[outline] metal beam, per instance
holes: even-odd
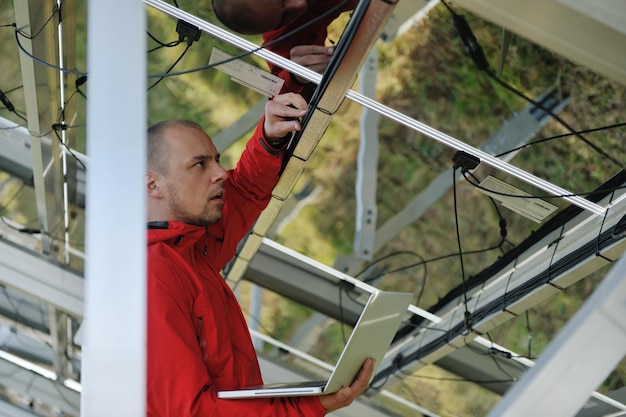
[[[26,108],[28,129],[31,135],[31,146],[34,182],[40,229],[52,235],[58,234],[59,230],[63,230],[63,181],[59,145],[57,141],[51,141],[52,146],[49,153],[44,149],[43,138],[51,134],[52,126],[58,116],[55,112],[61,106],[59,73],[36,62],[24,53],[20,53],[20,58]],[[58,22],[57,4],[49,1],[41,0],[16,1],[15,6],[16,23],[21,32],[27,33],[29,37],[18,35],[19,42],[28,53],[46,62],[58,64],[57,26]],[[54,257],[59,255],[48,234],[43,234],[42,239],[42,251]],[[47,19],[54,17],[49,23]]]
[[[567,324],[545,350],[537,362],[490,412],[489,416],[521,417],[530,415],[560,417],[572,416],[582,408],[589,393],[599,386],[609,373],[626,354],[626,324],[624,320],[626,316],[626,256],[616,263],[603,282],[584,305]],[[626,411],[626,407],[616,411],[622,415]]]
[[[221,152],[226,149],[235,141],[241,138],[241,137],[255,128],[261,118],[264,114],[265,105],[268,99],[264,97],[258,101],[256,105],[251,108],[229,127],[224,129],[214,136],[212,139],[217,149]]]
[[[337,46],[334,57],[324,74],[324,78],[310,102],[311,107],[303,120],[303,130],[296,133],[288,149],[289,156],[283,173],[273,192],[273,196],[268,208],[260,216],[227,272],[228,279],[236,282],[243,278],[248,265],[260,247],[262,239],[268,232],[287,198],[293,190],[302,173],[304,166],[324,134],[332,117],[345,97],[347,92],[355,80],[359,70],[378,38],[384,24],[396,5],[381,0],[361,1],[356,8]]]
[[[357,259],[371,260],[374,254],[374,243],[377,221],[377,210],[376,197],[378,177],[379,142],[378,129],[380,118],[380,114],[368,108],[364,108],[360,118],[360,143],[357,158],[357,174],[355,186],[356,202],[355,231],[353,251]],[[376,98],[376,92],[378,69],[378,50],[374,46],[360,72],[359,85],[361,93],[371,98]]]
[[[53,407],[57,407],[65,413],[72,415],[77,416],[79,412],[80,398],[80,393],[68,388],[60,382],[43,376],[39,373],[22,367],[4,358],[0,358],[0,375],[10,375],[10,378],[3,378],[2,383],[6,386],[16,390]]]
[[[0,240],[0,252],[4,256],[0,256],[0,283],[9,286],[53,305],[58,309],[78,318],[83,317],[83,288],[84,282],[82,277],[67,269],[52,264],[46,257],[26,250],[3,240]]]
[[[85,266],[85,325],[81,364],[83,392],[80,415],[88,417],[133,417],[146,415],[146,332],[147,325],[146,208],[147,195],[145,190],[147,105],[146,100],[146,6],[138,1],[116,0],[105,1],[89,0],[88,5],[87,34],[89,75],[87,117],[87,141],[91,157],[87,182],[91,191],[88,195],[86,222],[88,255]],[[111,120],[115,120],[115,134],[111,133]],[[119,239],[119,230],[124,230],[124,239]]]
[[[558,228],[535,244],[499,271],[479,288],[469,291],[467,306],[462,295],[438,310],[437,314],[443,317],[438,323],[427,325],[405,340],[398,351],[404,358],[401,363],[393,363],[386,358],[381,365],[381,376],[395,372],[399,367],[408,366],[417,367],[436,362],[474,339],[552,295],[619,257],[626,249],[626,236],[613,234],[620,229],[626,209],[626,200],[622,189],[606,197],[603,201],[609,208],[605,217],[601,218],[583,212]],[[470,333],[466,328],[465,311],[470,311],[472,325]]]
[[[0,170],[4,171],[28,185],[34,186],[33,162],[31,152],[31,138],[28,130],[4,118],[0,118]],[[67,176],[72,180],[68,183],[68,193],[72,197],[69,202],[84,210],[85,205],[85,191],[86,187],[85,180],[86,174],[83,166],[87,166],[87,156],[71,148],[72,154],[81,161],[69,157],[65,162],[67,171],[71,173]],[[47,137],[42,137],[39,144],[44,154],[49,155],[53,153],[53,144],[51,139]]]

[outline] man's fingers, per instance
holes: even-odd
[[[274,97],[265,108],[268,108],[270,113],[284,117],[302,117],[306,112],[308,105],[304,98],[298,94],[290,93],[286,93]]]
[[[294,59],[298,57],[303,57],[309,55],[319,55],[332,56],[334,52],[335,47],[331,47],[316,45],[300,45],[291,49],[290,52],[291,59]]]

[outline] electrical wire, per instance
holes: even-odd
[[[172,41],[168,43],[164,43],[159,40],[153,35],[148,31],[146,31],[148,36],[154,41],[158,44],[158,46],[148,50],[147,52],[148,54],[153,52],[164,47],[174,47],[180,44],[182,42],[179,40]]]
[[[284,40],[305,29],[315,24],[346,5],[349,0],[344,0],[321,15],[311,20],[305,24],[277,38],[258,47],[215,63],[205,65],[185,70],[167,73],[157,74],[149,74],[147,78],[152,78],[167,77],[187,74],[208,69],[250,56],[259,51]]]
[[[305,29],[315,24],[337,10],[343,7],[350,0],[343,0],[343,1],[316,18],[297,28],[273,40],[250,51],[244,52],[221,61],[185,70],[173,72],[171,70],[165,73],[149,74],[146,76],[149,78],[163,78],[187,74],[213,68],[251,55],[259,51],[284,40]],[[24,34],[17,28],[15,23],[8,25],[15,29],[15,39],[20,50],[31,59],[49,68],[65,73],[81,76],[87,76],[88,73],[61,67],[47,62],[33,55],[24,48],[19,39],[19,35],[29,39],[33,39],[28,35]],[[158,80],[151,88],[162,80]]]
[[[468,309],[468,303],[466,287],[465,272],[463,258],[463,253],[461,245],[461,241],[459,229],[459,222],[457,202],[456,181],[456,167],[453,171],[453,200],[455,224],[457,245],[458,249],[459,259],[461,271],[461,275],[462,281],[465,312],[464,311],[465,326],[467,331],[470,332],[472,331],[471,314]]]
[[[498,77],[493,71],[489,70],[484,72],[493,80],[503,87],[544,111],[568,130],[569,130],[571,134],[581,140],[595,151],[618,166],[619,168],[624,169],[625,165],[620,161],[587,139],[578,131],[573,128],[558,115],[538,102],[527,96],[515,88]]]
[[[36,62],[40,63],[40,64],[55,70],[65,73],[72,74],[80,76],[84,76],[88,74],[87,73],[69,69],[57,66],[47,62],[35,56],[26,50],[21,43],[19,39],[20,35],[23,36],[17,28],[15,30],[15,38],[18,46],[21,51],[30,58]],[[12,25],[16,28],[15,24]]]
[[[551,137],[543,138],[531,141],[525,144],[508,150],[499,154],[495,155],[495,157],[501,157],[510,153],[515,152],[522,149],[533,146],[537,144],[574,135],[576,133],[567,133],[563,134],[557,135]],[[583,134],[584,133],[592,133],[604,130],[612,129],[620,127],[626,126],[626,122],[624,123],[618,123],[597,128],[593,128],[584,130],[577,131],[577,133]]]
[[[499,220],[500,233],[501,239],[499,250],[500,248],[501,253],[505,253],[502,247],[505,242],[507,242],[513,246],[515,246],[513,243],[509,242],[506,238],[508,234],[506,221],[501,212],[494,198],[490,196],[488,196],[495,210]],[[478,180],[471,171],[468,174],[478,182]]]
[[[420,286],[415,304],[419,305],[423,296],[428,276],[427,262],[422,256],[415,252],[411,251],[397,251],[386,255],[370,263],[367,267],[363,269],[354,276],[355,279],[362,275],[374,266],[379,263],[392,257],[395,257],[401,255],[411,255],[419,258],[421,262],[415,266],[423,266],[424,269]],[[383,272],[378,274],[372,278],[364,278],[362,282],[370,283],[376,279],[392,274],[387,272]]]
[[[59,142],[65,149],[76,161],[83,169],[86,173],[87,169],[87,168],[84,163],[80,160],[70,147],[66,144],[60,136],[58,132],[60,130],[66,130],[70,128],[74,128],[78,126],[72,126],[72,127],[64,125],[62,126],[66,126],[63,128],[57,128],[53,129],[54,132]]]
[[[0,91],[0,102],[5,106],[7,110],[13,113],[23,120],[23,121],[27,123],[27,119],[18,112],[15,108],[13,104],[10,100],[6,95],[6,93],[1,90]]]
[[[52,20],[56,14],[60,14],[61,7],[63,3],[62,1],[59,5],[54,5],[54,9],[53,12],[44,23],[40,29],[33,35],[28,35],[20,30],[21,29],[17,29],[17,27],[15,23],[13,25],[16,29],[23,37],[27,39],[32,40],[38,37],[45,28]]]
[[[415,263],[403,266],[393,270],[388,271],[383,274],[378,275],[368,278],[368,280],[363,282],[370,282],[385,275],[403,271],[409,269],[425,264],[440,261],[449,258],[458,256],[458,252],[455,252],[433,258],[427,260],[423,262]],[[500,248],[501,244],[502,243],[498,243],[497,245],[486,248],[463,252],[463,255],[469,255],[482,253],[486,252]]]
[[[183,51],[173,64],[172,64],[166,72],[167,75],[182,59],[190,48],[191,44],[192,43],[188,43]],[[148,88],[147,91],[149,91],[161,82],[165,77],[161,77]]]
[[[465,46],[467,51],[478,69],[486,74],[493,80],[501,86],[547,113],[555,120],[599,154],[616,164],[616,165],[622,169],[626,168],[624,164],[590,141],[579,132],[574,129],[559,116],[538,102],[534,100],[501,79],[491,70],[488,62],[478,42],[469,25],[462,16],[458,14],[449,6],[445,0],[441,1],[451,14],[453,18],[453,22]]]
[[[19,85],[19,86],[12,88],[6,91],[5,90],[5,94],[9,94],[13,92],[23,88],[23,85]]]
[[[26,185],[22,182],[20,186],[16,192],[12,195],[4,205],[0,205],[0,218],[4,224],[5,223],[8,226],[14,228],[6,222],[5,218],[2,214],[6,211],[8,207],[18,196],[24,188],[25,186]]]

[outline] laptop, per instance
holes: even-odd
[[[231,390],[219,391],[217,397],[234,399],[243,398],[304,396],[312,396],[336,393],[341,387],[351,385],[366,358],[371,357],[377,359],[373,375],[381,362],[392,341],[413,297],[413,293],[377,291],[371,294],[340,356],[333,372],[327,381],[274,383]]]

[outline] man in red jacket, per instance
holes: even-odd
[[[243,314],[235,297],[219,272],[235,253],[237,245],[269,202],[272,190],[278,180],[283,150],[290,132],[302,129],[298,119],[306,114],[307,104],[301,96],[290,93],[277,96],[266,104],[266,111],[234,170],[226,171],[220,166],[218,153],[209,136],[195,123],[187,121],[166,121],[150,127],[148,133],[148,170],[147,174],[148,212],[148,293],[147,416],[154,417],[315,416],[320,416],[349,404],[367,388],[373,369],[373,360],[368,358],[354,384],[328,396],[272,399],[236,400],[217,399],[218,390],[262,384],[260,369]]]
[[[263,34],[263,45],[269,50],[317,72],[323,72],[333,55],[334,47],[326,45],[327,26],[343,12],[354,9],[358,0],[213,0],[213,8],[217,17],[225,26],[239,33],[252,34]],[[307,100],[311,98],[316,86],[303,79],[295,77],[286,70],[269,63],[270,71],[286,81],[281,92],[295,92],[304,96]]]

